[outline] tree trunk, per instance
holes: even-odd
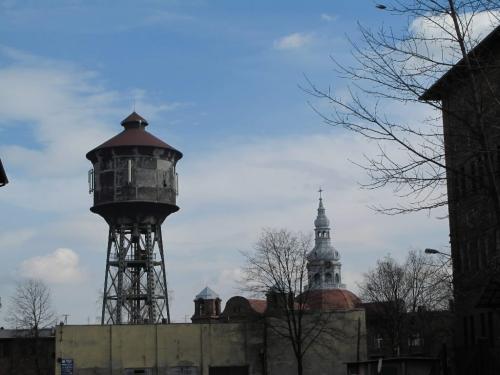
[[[38,328],[35,328],[34,347],[34,351],[33,351],[35,358],[35,362],[36,374],[38,375],[42,375],[39,361],[38,345],[39,341],[39,335]]]
[[[300,357],[297,357],[297,375],[303,375],[303,360],[302,356],[298,356]]]

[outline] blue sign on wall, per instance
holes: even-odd
[[[61,375],[73,375],[73,359],[61,359]]]

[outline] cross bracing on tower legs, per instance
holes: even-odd
[[[104,295],[103,300],[103,309],[102,324],[114,324],[129,323],[133,324],[169,322],[168,299],[168,291],[166,283],[164,259],[161,238],[160,224],[122,224],[110,227]]]

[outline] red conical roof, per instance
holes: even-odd
[[[162,148],[171,150],[177,153],[180,159],[182,157],[182,153],[145,130],[145,126],[149,125],[147,121],[135,112],[134,112],[121,122],[125,129],[122,132],[103,143],[87,153],[86,158],[92,161],[91,156],[99,149],[128,146],[129,147],[137,146]]]

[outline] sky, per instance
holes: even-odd
[[[65,313],[69,324],[95,323],[100,309],[99,298],[104,281],[107,229],[103,219],[89,211],[93,198],[88,192],[87,173],[91,166],[84,154],[121,130],[120,122],[134,109],[149,121],[149,131],[184,153],[177,166],[180,188],[178,199],[180,211],[168,217],[163,226],[168,284],[172,294],[171,312],[174,322],[188,321],[194,310],[193,297],[207,285],[218,293],[225,303],[230,296],[241,294],[238,282],[244,260],[240,252],[251,251],[263,228],[285,228],[312,234],[318,201],[318,188],[322,186],[325,207],[332,226],[333,244],[342,256],[343,280],[354,293],[363,274],[388,253],[402,260],[409,250],[430,247],[447,251],[448,229],[445,210],[400,216],[385,216],[370,210],[369,205],[395,203],[392,190],[368,190],[360,188],[367,176],[353,163],[362,160],[362,155],[377,153],[377,145],[325,124],[311,108],[311,104],[326,112],[330,110],[328,103],[318,102],[302,90],[306,77],[323,88],[331,86],[341,94],[346,86],[337,76],[331,57],[348,64],[352,61],[349,40],[359,38],[358,23],[375,28],[385,22],[404,28],[404,23],[376,9],[372,1],[165,1],[30,1],[0,0],[0,156],[11,183],[0,189],[0,322],[4,322],[16,283],[30,277],[42,279],[51,289],[54,308],[61,320]],[[396,116],[423,117],[425,108],[390,108]]]

